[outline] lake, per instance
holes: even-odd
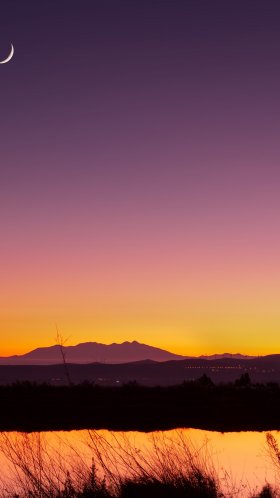
[[[1,483],[1,496],[5,496],[5,490],[13,488],[15,492],[20,483],[23,487],[31,476],[42,481],[46,479],[55,483],[65,480],[68,472],[78,480],[82,480],[85,470],[94,464],[100,477],[106,474],[113,484],[120,476],[136,476],[139,469],[154,466],[168,465],[172,468],[177,465],[187,465],[191,462],[218,476],[224,493],[229,496],[234,491],[238,497],[245,497],[268,482],[275,486],[280,478],[280,471],[272,460],[265,432],[237,432],[222,433],[191,429],[181,429],[161,432],[142,433],[138,432],[86,431],[26,433],[8,432],[0,433],[0,463],[2,472]],[[278,431],[269,432],[276,442],[280,442],[280,435]]]

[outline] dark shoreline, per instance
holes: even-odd
[[[259,431],[280,430],[280,388],[277,384],[241,386],[233,384],[213,385],[209,379],[205,378],[197,381],[170,387],[146,387],[133,383],[117,387],[100,387],[89,383],[67,386],[53,386],[45,384],[19,383],[8,386],[0,386],[0,431],[40,431],[86,429],[106,429],[118,431],[152,431],[187,427],[224,432],[235,431]]]

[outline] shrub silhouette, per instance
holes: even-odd
[[[277,498],[276,491],[275,493],[270,485],[265,485],[262,490],[261,490],[259,494],[253,496],[252,498]]]
[[[205,374],[204,374],[197,380],[197,384],[203,387],[208,388],[215,386],[211,378]]]
[[[235,385],[238,387],[247,387],[251,384],[251,380],[249,374],[247,373],[243,373],[240,378],[235,381]]]
[[[158,498],[216,498],[224,496],[218,492],[215,482],[201,473],[199,476],[190,476],[189,479],[176,479],[172,482],[164,482],[156,479],[133,481],[134,480],[126,481],[123,485],[119,497],[122,498],[145,498],[149,497]]]

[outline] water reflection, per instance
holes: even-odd
[[[268,447],[265,433],[257,432],[223,433],[204,431],[192,429],[148,433],[130,432],[124,433],[105,431],[88,431],[50,432],[26,434],[13,432],[0,434],[0,462],[2,473],[2,496],[12,490],[15,494],[20,489],[27,489],[31,482],[33,486],[50,486],[54,489],[60,489],[70,475],[81,488],[93,465],[100,480],[105,476],[110,486],[117,486],[123,477],[136,477],[144,473],[155,473],[178,472],[182,469],[200,468],[206,473],[219,479],[223,491],[228,497],[235,493],[240,497],[248,497],[250,493],[260,488],[267,482],[275,485],[278,481],[277,461],[273,463]],[[277,441],[279,432],[271,431],[271,435]]]

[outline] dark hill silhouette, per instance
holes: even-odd
[[[255,358],[255,356],[245,355],[243,355],[239,353],[225,353],[221,354],[205,355],[198,356],[200,357],[198,358],[210,360],[224,359],[228,358],[235,359],[241,359],[239,360],[247,359],[251,359]]]
[[[151,360],[160,362],[172,360],[180,360],[187,357],[179,355],[164,350],[134,341],[132,342],[124,342],[121,344],[113,343],[109,345],[93,342],[81,343],[74,346],[63,346],[63,350],[67,363],[76,363],[81,364],[98,362],[101,363],[108,363],[113,364],[147,360]],[[62,363],[61,346],[57,345],[52,345],[54,346],[38,348],[22,355],[6,357],[0,357],[0,365],[49,365]]]
[[[179,384],[185,381],[195,380],[205,375],[215,382],[233,382],[244,374],[248,374],[253,382],[275,382],[280,383],[280,355],[271,355],[252,359],[242,359],[226,358],[215,360],[196,358],[163,362],[149,360],[126,363],[111,364],[99,363],[83,364],[67,363],[68,378],[64,366],[61,361],[55,365],[0,365],[0,384],[8,384],[19,381],[26,381],[42,383],[44,382],[56,385],[64,385],[69,383],[69,377],[74,384],[88,381],[103,386],[118,386],[128,382],[135,381],[142,385],[155,386],[167,386]]]

